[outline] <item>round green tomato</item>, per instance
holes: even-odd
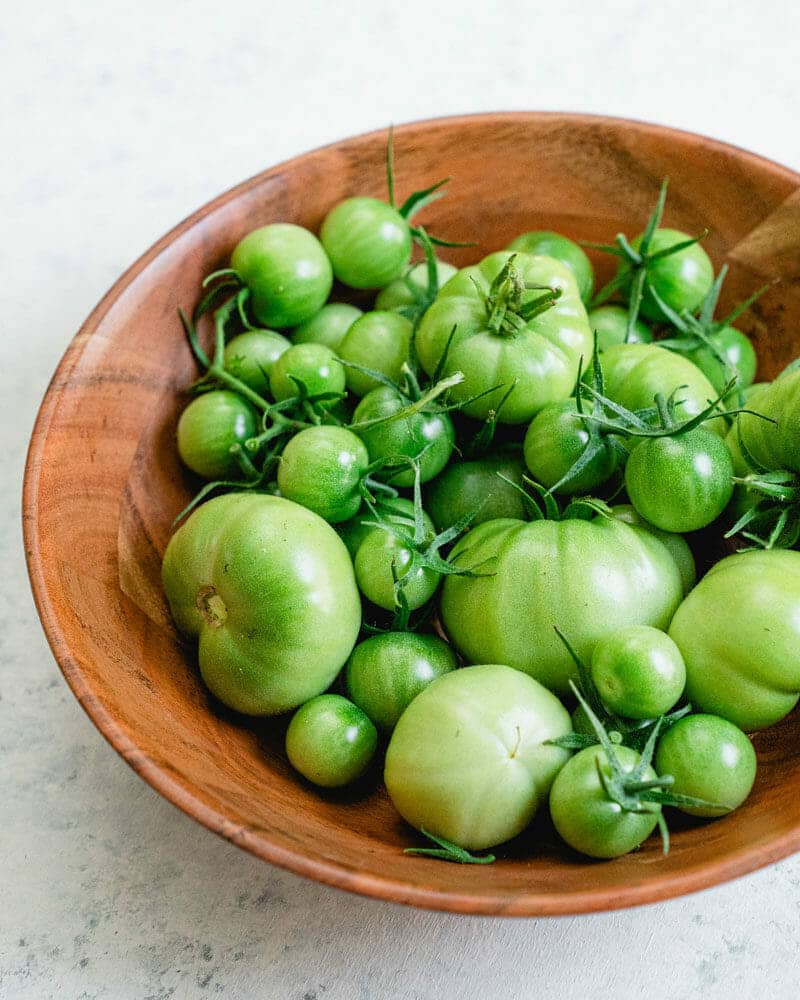
[[[329,788],[341,787],[354,781],[363,775],[373,758],[377,745],[377,732],[374,725],[361,709],[345,698],[335,694],[324,694],[311,699],[296,711],[287,729],[285,743],[287,757],[294,768],[308,780],[319,786]]]
[[[434,680],[456,668],[457,660],[452,648],[437,636],[403,632],[389,632],[374,636],[358,644],[352,652],[346,668],[346,685],[349,696],[381,730],[391,731],[412,700]]]
[[[733,460],[725,442],[717,435],[703,427],[697,428],[671,437],[645,438],[632,450],[625,469],[625,486],[632,505],[644,519],[665,531],[688,532],[700,529],[713,522],[724,510],[733,495]]]
[[[231,254],[231,266],[238,274],[250,292],[249,304],[258,322],[268,327],[286,328],[300,324],[315,314],[326,301],[331,290],[333,279],[331,264],[320,242],[311,232],[297,225],[286,223],[274,223],[255,230],[242,239]]]
[[[686,355],[706,376],[718,394],[721,394],[725,386],[734,376],[738,382],[731,392],[731,398],[735,402],[738,392],[750,387],[754,379],[757,367],[757,359],[754,347],[746,335],[733,327],[725,326],[712,333],[709,338],[712,346],[701,346]]]
[[[588,316],[590,326],[593,331],[597,333],[598,349],[604,351],[613,346],[626,342],[628,319],[628,310],[620,306],[612,305],[603,305],[589,311]],[[653,338],[652,331],[642,320],[637,317],[628,343],[650,343]]]
[[[569,846],[587,856],[600,859],[619,857],[637,848],[653,831],[658,822],[661,806],[654,803],[647,803],[643,812],[625,811],[608,796],[598,773],[598,764],[607,777],[612,775],[605,751],[598,745],[582,750],[569,760],[557,775],[550,792],[550,812],[556,830]],[[619,746],[614,749],[622,769],[626,774],[635,769],[641,756],[630,748]],[[643,780],[654,780],[657,775],[651,766],[644,771]]]
[[[408,360],[413,330],[411,322],[403,316],[391,311],[373,311],[364,314],[352,324],[337,352],[343,361],[350,362],[376,370],[395,382],[399,380],[402,367]],[[347,388],[358,396],[363,396],[381,384],[370,375],[345,365]]]
[[[489,521],[474,528],[455,544],[450,557],[457,567],[482,575],[471,576],[446,576],[441,597],[441,617],[448,635],[468,662],[500,661],[527,673],[558,693],[567,693],[576,666],[553,628],[557,625],[586,663],[597,641],[629,625],[645,624],[665,629],[683,596],[678,568],[666,548],[652,536],[609,517],[600,516],[592,520],[573,519],[525,523],[509,519]]]
[[[207,502],[195,510],[170,539],[161,568],[164,589],[178,628],[199,640],[198,656],[202,677],[214,695],[231,708],[252,715],[276,715],[293,708],[327,689],[349,657],[361,625],[361,604],[348,552],[332,527],[308,509],[283,498],[250,492],[225,494]]]
[[[423,262],[413,266],[405,276],[397,279],[381,290],[376,298],[375,305],[376,310],[400,310],[416,304],[417,300],[414,289],[423,295],[429,292],[427,263]],[[456,273],[457,269],[444,261],[436,260],[437,285],[440,287]]]
[[[520,235],[508,246],[509,250],[555,258],[566,265],[572,271],[578,286],[581,298],[585,304],[591,299],[594,288],[594,276],[591,263],[587,255],[577,243],[558,233],[547,231],[535,231]]]
[[[355,428],[366,445],[372,462],[382,459],[391,460],[404,457],[420,459],[420,480],[423,484],[438,475],[450,459],[455,441],[453,424],[448,414],[434,409],[428,410],[423,409],[404,419],[387,420],[369,427]],[[364,396],[354,412],[353,424],[390,416],[407,407],[408,402],[388,386],[380,386]],[[394,474],[390,480],[393,485],[404,487],[413,486],[415,472],[409,467]]]
[[[374,529],[375,516],[366,508],[362,508],[361,512],[348,521],[337,525],[337,530],[354,560],[359,547],[364,540]],[[384,521],[405,526],[413,531],[414,519],[414,503],[410,500],[400,496],[393,498],[377,498],[376,505],[379,515]],[[435,534],[434,526],[430,517],[423,510],[423,522],[428,540],[432,540]]]
[[[585,453],[590,437],[586,422],[578,415],[575,400],[569,399],[549,404],[536,415],[527,430],[523,445],[526,464],[534,479],[548,489],[556,487]],[[589,493],[607,481],[615,471],[619,458],[607,438],[602,448],[591,459],[578,474],[558,488],[557,492],[573,495]]]
[[[227,390],[213,390],[195,397],[184,410],[179,420],[177,430],[177,448],[182,460],[191,470],[209,480],[224,479],[239,474],[239,466],[230,450],[233,445],[242,443],[256,433],[257,415],[252,406],[239,395]]]
[[[800,368],[788,370],[748,401],[748,406],[771,420],[744,413],[738,415],[736,423],[743,445],[756,463],[768,470],[787,470],[800,473]]]
[[[570,717],[556,697],[530,678],[503,665],[479,665],[453,671],[434,681],[412,701],[398,721],[387,750],[384,778],[392,802],[407,822],[468,849],[484,849],[511,839],[527,826],[546,797],[556,774],[569,757],[569,752],[546,743],[571,731]]]
[[[756,753],[749,739],[736,725],[716,715],[695,714],[680,719],[661,737],[656,751],[655,766],[659,775],[671,774],[675,780],[668,791],[720,804],[721,808],[705,807],[677,807],[691,815],[708,817],[723,815],[737,808],[748,796],[754,783],[757,764]]]
[[[787,550],[753,550],[727,557],[712,567],[679,607],[668,630],[683,655],[687,671],[686,698],[697,710],[722,716],[748,732],[775,724],[793,709],[800,694],[800,553]]]
[[[339,280],[352,288],[363,289],[382,288],[401,276],[409,262],[412,240],[409,224],[398,211],[382,201],[367,197],[354,197],[340,203],[326,216],[320,231],[320,238],[333,266],[334,273]]]
[[[404,576],[412,565],[414,554],[410,548],[388,531],[381,528],[373,528],[359,546],[354,561],[355,573],[359,589],[372,603],[386,610],[393,611],[396,606],[393,566],[398,579]],[[412,568],[403,585],[403,590],[409,609],[413,611],[427,603],[436,592],[440,579],[440,574],[426,567],[417,566]]]
[[[281,495],[312,510],[331,523],[338,523],[354,517],[360,509],[362,500],[359,486],[369,464],[369,457],[363,442],[349,430],[334,426],[314,426],[302,430],[289,440],[279,460],[277,480]]]
[[[686,248],[647,264],[647,276],[640,308],[643,316],[652,321],[664,321],[668,319],[657,304],[650,289],[654,289],[664,303],[679,314],[684,310],[694,312],[708,295],[714,280],[713,267],[708,256],[698,242]],[[650,256],[691,238],[684,232],[667,228],[655,230],[648,251]],[[641,241],[641,235],[630,242],[634,249],[638,249]],[[630,286],[623,287],[623,294],[629,294]]]
[[[680,651],[666,633],[648,626],[633,626],[621,630],[597,643],[592,654],[591,675],[602,701],[612,712],[630,719],[651,719],[667,713],[679,699],[685,686],[686,672]]]
[[[450,463],[429,485],[425,492],[425,504],[438,531],[442,531],[474,513],[470,526],[499,518],[525,519],[525,504],[520,492],[502,478],[502,476],[522,487],[524,468],[521,461],[510,454],[494,454],[470,461]]]
[[[277,332],[268,330],[251,330],[240,334],[230,340],[224,351],[224,366],[229,372],[256,392],[263,395],[269,391],[269,377],[274,363],[291,345],[290,341]]]
[[[276,360],[270,375],[270,389],[275,400],[280,401],[300,395],[300,389],[294,379],[298,379],[304,385],[308,395],[313,396],[325,393],[344,393],[346,384],[344,368],[332,350],[324,345],[315,343],[305,343],[292,346]]]
[[[352,324],[363,314],[361,309],[347,303],[327,303],[308,320],[292,331],[291,338],[293,343],[319,343],[336,352]]]
[[[697,577],[696,567],[692,550],[682,535],[670,532],[663,531],[648,522],[636,511],[634,507],[629,505],[616,505],[611,508],[612,515],[617,519],[635,528],[646,532],[661,542],[671,555],[679,571],[684,595],[688,593],[694,585]]]

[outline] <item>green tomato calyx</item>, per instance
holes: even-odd
[[[740,477],[734,477],[734,483],[744,488],[756,498],[726,533],[725,539],[740,535],[750,544],[740,547],[739,551],[750,549],[795,548],[800,540],[800,477],[795,473],[784,470],[775,471],[759,470]],[[752,456],[745,457],[749,464]],[[743,452],[747,451],[742,443]]]
[[[544,286],[527,286],[514,262],[517,254],[512,254],[492,283],[487,294],[483,296],[487,313],[487,329],[492,333],[499,336],[512,336],[525,329],[532,319],[551,308],[560,297],[561,289]],[[540,290],[543,294],[531,297],[528,293]]]

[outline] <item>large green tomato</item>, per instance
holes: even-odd
[[[280,715],[326,690],[350,655],[361,625],[361,606],[350,556],[335,531],[316,514],[284,498],[254,493],[230,493],[211,500],[196,510],[169,541],[162,565],[163,586],[179,630],[198,639],[201,676],[214,695],[234,710],[253,715]]]
[[[680,573],[668,550],[655,538],[608,516],[591,520],[540,521],[525,523],[509,519],[487,522],[474,528],[455,545],[450,557],[458,568],[474,570],[479,576],[447,576],[441,598],[442,619],[449,636],[469,662],[500,661],[525,672],[556,692],[567,693],[576,667],[555,631],[556,626],[565,634],[581,658],[588,663],[596,641],[626,626],[639,624],[666,628],[682,597]]]
[[[668,630],[684,657],[687,673],[686,697],[696,709],[724,717],[748,732],[775,724],[793,709],[800,696],[800,553],[787,550],[754,550],[730,556],[717,563],[683,601]]]
[[[502,251],[492,254],[476,265],[462,269],[448,281],[420,321],[415,341],[420,363],[427,374],[433,375],[448,345],[443,374],[463,373],[466,379],[451,390],[452,399],[464,403],[463,412],[478,419],[486,419],[514,383],[513,390],[498,413],[499,422],[511,424],[526,423],[549,402],[568,398],[574,388],[580,359],[592,357],[592,334],[572,271],[554,258]],[[540,286],[524,292],[523,303],[542,297],[542,286],[560,291],[560,297],[549,309],[523,323],[512,309],[496,333],[492,328],[491,305],[486,301],[491,286],[512,255],[517,272],[527,286]],[[501,387],[468,403],[473,396]]]
[[[736,418],[742,443],[755,462],[769,470],[787,470],[800,473],[800,368],[782,375],[747,401],[750,408],[777,423],[772,423],[759,417],[742,413]]]
[[[556,775],[569,756],[569,752],[545,743],[571,731],[570,717],[556,697],[530,678],[503,665],[479,665],[453,671],[434,681],[413,700],[398,721],[387,750],[384,776],[388,793],[399,813],[412,825],[468,849],[484,849],[508,840],[524,830],[542,804]]]

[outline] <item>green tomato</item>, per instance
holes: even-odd
[[[735,420],[743,444],[756,463],[768,470],[787,470],[800,473],[800,369],[794,369],[786,372],[748,401],[748,406],[769,420],[741,412]]]
[[[491,285],[513,254],[504,251],[489,255],[478,264],[461,270],[447,282],[422,318],[416,331],[415,344],[420,363],[427,375],[434,374],[446,350],[443,375],[462,372],[465,380],[451,389],[449,393],[467,415],[484,421],[499,405],[511,384],[515,386],[498,413],[498,422],[510,424],[526,423],[548,403],[569,397],[574,388],[580,359],[592,357],[592,332],[571,270],[551,257],[516,254],[514,264],[526,286],[540,286],[524,293],[523,303],[542,297],[542,285],[562,292],[553,306],[520,325],[507,312],[505,325],[495,332],[491,327],[496,312],[486,300]]]
[[[179,420],[177,430],[177,444],[179,455],[186,466],[199,475],[210,480],[224,479],[240,474],[239,466],[231,452],[231,447],[253,437],[256,431],[258,417],[252,406],[238,394],[227,390],[213,390],[195,397],[184,410]]]
[[[514,518],[522,520],[526,517],[525,503],[519,491],[499,477],[504,477],[522,487],[524,467],[514,455],[498,453],[470,461],[450,463],[428,486],[425,492],[425,504],[438,531],[445,530],[470,514],[475,515],[469,526],[500,518]]]
[[[325,393],[344,393],[346,382],[344,368],[332,350],[324,345],[315,343],[305,343],[292,346],[275,361],[270,376],[270,388],[275,401],[282,401],[299,395],[300,390],[294,379],[299,379],[305,387],[309,395],[314,396]]]
[[[409,224],[398,211],[382,201],[367,197],[354,197],[341,202],[326,216],[320,231],[320,238],[333,266],[334,273],[339,280],[352,288],[363,289],[382,288],[401,276],[408,264],[411,252],[412,239]]]
[[[345,698],[335,694],[324,694],[311,699],[296,711],[286,732],[285,745],[287,756],[293,767],[308,780],[321,787],[334,788],[349,784],[364,774],[373,758],[377,745],[377,732],[374,725],[361,709]]]
[[[502,665],[478,665],[447,673],[429,685],[411,703],[399,719],[387,749],[384,778],[391,801],[407,822],[467,849],[483,849],[507,841],[525,829],[544,800],[557,773],[569,756],[569,752],[546,743],[571,731],[569,715],[555,696],[529,677]]]
[[[455,545],[450,558],[458,568],[482,574],[474,577],[447,575],[441,598],[442,621],[449,637],[468,662],[498,661],[524,671],[558,693],[567,693],[576,667],[553,628],[557,625],[586,663],[597,641],[629,625],[645,624],[665,629],[683,595],[677,566],[665,547],[651,536],[611,518],[601,516],[591,520],[535,521],[495,520],[476,526]]]
[[[535,231],[520,235],[508,246],[508,250],[555,258],[567,266],[572,272],[577,283],[582,301],[586,303],[591,299],[594,288],[594,276],[591,263],[587,255],[577,243],[558,233],[547,231]]]
[[[685,687],[686,671],[680,651],[667,634],[649,626],[633,626],[621,630],[599,641],[593,650],[591,662],[591,675],[602,701],[613,712],[626,718],[640,720],[651,719],[667,713],[678,701]]]
[[[422,294],[426,294],[429,289],[427,263],[423,262],[413,266],[405,276],[397,279],[380,291],[375,301],[375,310],[401,310],[416,304],[417,299],[411,286]],[[437,283],[440,288],[458,269],[444,261],[436,260]]]
[[[619,857],[637,848],[655,830],[661,810],[660,804],[646,803],[642,812],[624,811],[617,803],[610,799],[598,774],[598,764],[608,779],[612,773],[605,751],[598,745],[582,750],[569,760],[557,775],[550,792],[550,813],[557,832],[572,848],[589,857],[604,859]],[[620,745],[615,751],[623,772],[629,773],[637,766],[641,755],[629,748]],[[654,780],[657,775],[651,766],[644,771],[643,780]]]
[[[338,352],[343,361],[350,362],[376,370],[395,382],[400,379],[402,367],[408,360],[413,331],[411,322],[399,314],[388,311],[372,311],[364,314],[354,322],[341,343]],[[362,397],[382,384],[371,376],[345,365],[347,388],[355,394]]]
[[[281,495],[314,511],[330,523],[338,523],[354,517],[361,507],[362,498],[359,487],[369,464],[369,457],[363,442],[349,430],[334,426],[314,426],[302,430],[289,440],[279,460],[277,480]]]
[[[787,550],[753,550],[730,556],[717,563],[682,602],[668,630],[681,651],[687,670],[686,698],[696,709],[723,717],[749,732],[775,724],[792,710],[800,695],[800,553]]]
[[[287,223],[274,223],[255,230],[241,240],[232,253],[231,266],[238,274],[250,292],[249,302],[256,319],[267,327],[283,328],[298,325],[311,317],[322,307],[331,291],[333,276],[330,262],[319,240],[305,228]]]
[[[423,484],[438,475],[450,459],[456,441],[453,425],[448,414],[432,408],[419,411],[403,419],[387,420],[369,427],[354,428],[366,445],[371,461],[392,460],[405,457],[420,459],[420,480]],[[386,386],[380,386],[365,395],[355,410],[353,420],[354,424],[391,416],[405,408],[409,404],[399,393]],[[404,487],[413,486],[415,472],[409,467],[394,474],[389,481],[394,485]]]
[[[590,440],[590,436],[587,424],[577,413],[576,400],[570,399],[548,404],[534,418],[525,435],[523,448],[526,465],[535,480],[549,489],[555,487],[583,455]],[[558,492],[573,495],[590,493],[609,479],[616,469],[618,458],[610,439],[606,438],[602,449],[593,457],[576,478],[560,487]]]
[[[269,377],[275,362],[291,345],[289,340],[277,332],[268,330],[250,330],[240,334],[230,340],[224,351],[224,365],[229,372],[256,392],[264,396],[269,391]]]
[[[346,522],[337,525],[337,530],[354,560],[359,547],[364,540],[374,529],[375,515],[367,509],[363,508],[359,514]],[[400,496],[393,498],[378,498],[376,504],[380,517],[385,521],[396,524],[401,524],[413,531],[414,517],[414,503],[410,500]],[[433,539],[435,531],[431,518],[423,511],[423,523],[429,540]]]
[[[437,636],[403,632],[389,632],[374,636],[358,644],[352,652],[346,668],[346,685],[349,696],[381,730],[390,732],[412,700],[433,681],[456,668],[457,660],[452,648]]]
[[[725,442],[717,435],[704,427],[697,428],[671,437],[645,438],[632,450],[625,469],[625,486],[632,505],[644,519],[665,531],[686,532],[698,530],[712,523],[724,511],[733,494],[733,460]]]
[[[604,351],[613,346],[625,343],[626,339],[628,320],[628,310],[620,306],[612,305],[604,305],[589,311],[588,316],[590,327],[597,335],[599,351]],[[637,317],[628,343],[650,343],[653,338],[652,331],[642,320]]]
[[[746,335],[733,327],[725,326],[713,332],[709,338],[711,346],[701,346],[686,355],[706,376],[718,394],[721,394],[725,386],[733,377],[737,377],[737,383],[727,398],[735,402],[739,392],[749,387],[754,379],[757,367],[757,359],[754,347]]]
[[[707,817],[724,815],[741,805],[748,796],[754,783],[757,765],[756,753],[749,739],[736,725],[716,715],[696,714],[680,719],[661,737],[656,752],[655,765],[659,775],[672,774],[674,781],[669,790],[674,793],[699,798],[711,803],[720,803],[723,808],[680,806],[680,810],[691,815]]]
[[[668,319],[657,304],[651,292],[652,287],[665,304],[679,314],[683,311],[694,312],[708,295],[714,280],[713,266],[704,249],[697,243],[675,253],[647,264],[647,276],[640,308],[643,316],[652,321],[664,321]],[[667,228],[655,230],[648,251],[648,255],[654,255],[690,238],[685,232]],[[638,250],[641,240],[641,235],[631,241],[632,247]],[[630,285],[622,288],[624,296],[629,294]]]
[[[336,352],[351,326],[363,313],[361,309],[347,303],[327,303],[308,320],[292,331],[291,338],[293,343],[319,343]]]
[[[412,550],[390,532],[381,528],[373,528],[360,545],[356,553],[354,564],[358,587],[367,599],[379,607],[391,611],[396,607],[393,566],[398,579],[408,574],[403,585],[403,591],[410,610],[415,610],[427,603],[434,595],[440,583],[440,574],[428,568],[417,566],[411,569],[414,556]]]
[[[660,541],[671,555],[680,573],[683,595],[687,594],[693,587],[697,577],[696,566],[692,550],[682,535],[664,531],[647,522],[631,505],[616,505],[610,509],[613,516],[617,519],[639,530],[645,531]]]
[[[199,640],[199,665],[204,682],[218,699],[237,711],[253,715],[278,715],[323,692],[332,682],[352,651],[361,626],[361,605],[349,554],[333,529],[314,513],[283,498],[257,493],[230,493],[205,502],[181,525],[168,544],[162,566],[163,585],[177,627]]]

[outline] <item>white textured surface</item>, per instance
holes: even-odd
[[[70,695],[47,648],[31,601],[22,559],[18,506],[25,447],[39,399],[70,337],[104,290],[153,240],[208,198],[268,165],[316,145],[389,123],[461,111],[537,108],[606,112],[657,121],[714,135],[800,168],[798,7],[787,3],[535,3],[513,0],[474,8],[425,3],[231,2],[45,3],[5,10],[0,21],[0,172],[0,300],[0,547],[4,568],[0,602],[0,998],[128,998],[251,997],[285,1000],[578,997],[797,997],[799,980],[800,857],[698,896],[628,912],[572,919],[504,921],[424,913],[349,896],[267,867],[201,829],[148,789],[103,742]]]

